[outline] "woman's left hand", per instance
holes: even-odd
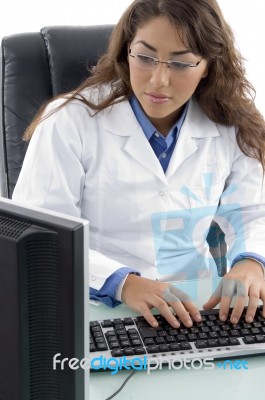
[[[247,298],[249,298],[245,319],[249,324],[253,321],[260,298],[263,302],[263,309],[262,314],[265,318],[265,284],[263,268],[258,262],[250,259],[245,259],[236,263],[228,273],[223,278],[217,288],[211,296],[207,303],[202,307],[207,310],[213,308],[220,302],[220,308],[219,317],[221,321],[226,321],[228,316],[230,306],[233,297],[236,296],[235,303],[230,318],[231,323],[236,324],[239,320],[247,301]]]

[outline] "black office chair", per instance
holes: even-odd
[[[56,27],[45,27],[38,33],[28,33],[12,35],[4,38],[2,42],[1,71],[1,88],[0,95],[1,107],[0,120],[1,124],[0,131],[0,188],[2,196],[11,198],[23,161],[28,144],[22,140],[23,133],[42,104],[47,100],[58,94],[72,90],[80,84],[89,74],[89,68],[96,64],[99,57],[106,49],[109,36],[113,28],[113,24],[104,26],[76,27],[72,26]],[[216,262],[219,275],[223,275],[226,271],[226,247],[223,234],[218,225],[213,223],[207,238],[211,252]]]
[[[2,40],[1,71],[1,111],[0,152],[1,156],[0,165],[0,188],[2,196],[11,198],[25,155],[27,145],[22,139],[23,133],[32,120],[40,106],[47,100],[58,94],[69,91],[77,87],[89,74],[89,68],[95,65],[100,55],[105,52],[109,36],[113,28],[112,24],[103,26],[77,27],[73,26],[51,27],[45,27],[38,33],[26,33],[13,35],[6,37]]]

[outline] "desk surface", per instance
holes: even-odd
[[[197,400],[244,400],[263,398],[265,390],[264,388],[265,370],[265,356],[244,358],[248,363],[248,369],[232,370],[228,369],[224,370],[217,367],[211,370],[188,370],[183,368],[179,370],[171,370],[165,369],[152,371],[149,376],[145,371],[138,371],[125,386],[123,390],[113,399],[122,400],[160,400],[170,395],[172,399]],[[90,400],[104,400],[118,389],[130,373],[129,371],[120,371],[115,375],[111,375],[110,372],[90,373]],[[136,315],[125,306],[121,305],[113,309],[102,305],[91,305],[90,310],[90,320],[98,319],[113,318]],[[212,290],[212,282],[205,280],[197,283],[196,298],[198,306],[201,310],[203,304],[208,298]],[[185,291],[185,282],[182,287]]]

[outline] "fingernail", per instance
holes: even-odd
[[[179,322],[177,320],[175,321],[174,321],[172,326],[176,328],[179,328],[180,326]]]
[[[227,315],[226,314],[222,314],[220,318],[221,321],[226,321]]]
[[[235,317],[233,317],[231,322],[233,323],[231,324],[236,324],[238,321],[239,320]]]
[[[201,320],[201,316],[198,312],[196,315],[195,313],[195,320],[198,322],[202,321]]]
[[[193,324],[191,320],[187,320],[186,322],[186,326],[189,327],[191,327]]]
[[[154,321],[152,325],[154,328],[157,328],[159,325],[157,321]]]
[[[253,322],[253,318],[250,316],[248,316],[246,320],[248,323],[252,323]]]

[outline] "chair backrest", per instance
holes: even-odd
[[[69,91],[77,87],[89,74],[89,68],[95,65],[100,55],[105,52],[110,34],[114,25],[103,25],[101,26],[77,26],[45,27],[38,33],[27,33],[8,36],[2,39],[1,68],[1,83],[0,99],[1,103],[0,152],[0,194],[5,197],[11,197],[19,174],[21,169],[27,146],[22,137],[25,130],[42,104],[47,100],[58,94]]]
[[[89,74],[89,68],[95,65],[100,55],[105,52],[110,34],[114,25],[104,25],[102,26],[79,26],[45,27],[38,33],[17,34],[6,37],[2,40],[1,71],[1,81],[0,100],[1,104],[0,121],[0,194],[5,197],[11,197],[21,169],[27,147],[27,143],[22,140],[23,133],[43,103],[54,96],[75,89]],[[223,275],[226,270],[226,247],[223,234],[218,225],[213,223],[207,238],[210,246],[210,250],[217,264],[219,275]]]

